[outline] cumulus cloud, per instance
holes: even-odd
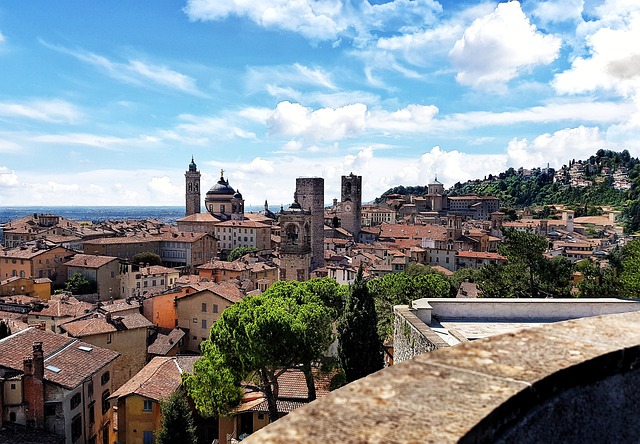
[[[0,44],[5,42],[5,38],[3,34],[2,33],[1,31],[0,34]]]
[[[147,185],[148,190],[152,196],[153,200],[160,202],[173,201],[176,197],[181,195],[182,188],[174,185],[169,176],[157,176],[151,178]]]
[[[576,94],[592,92],[600,89],[614,92],[626,97],[638,97],[640,92],[640,15],[636,13],[620,17],[614,22],[609,25],[609,20],[603,20],[598,28],[586,36],[586,43],[588,47],[588,54],[574,59],[569,69],[556,75],[552,84],[558,92],[568,94]]]
[[[301,0],[293,2],[286,0],[259,0],[248,2],[241,0],[220,1],[216,0],[189,0],[184,10],[190,20],[213,21],[223,20],[231,16],[244,17],[268,29],[279,29],[297,33],[314,42],[332,40],[336,41],[341,37],[352,38],[356,44],[363,44],[376,32],[396,31],[402,27],[418,26],[426,22],[434,22],[436,14],[442,10],[441,4],[433,0],[394,0],[381,4],[372,4],[367,1],[353,2],[342,0]]]
[[[280,135],[298,137],[306,137],[316,140],[335,140],[360,134],[365,130],[366,105],[360,104],[354,104],[335,109],[329,108],[323,108],[314,111],[297,103],[285,101],[278,104],[276,108],[266,121],[271,135]]]
[[[260,157],[255,157],[250,163],[242,165],[240,168],[242,172],[250,172],[253,174],[270,174],[274,173],[274,169],[273,162],[269,160],[264,159]]]
[[[571,21],[582,21],[582,14],[585,1],[583,0],[550,0],[540,2],[535,5],[532,11],[532,15],[539,19],[543,23],[549,23]]]
[[[34,100],[25,102],[0,102],[0,116],[11,118],[24,118],[53,123],[75,123],[83,118],[83,113],[74,105],[68,102],[60,100]]]
[[[558,168],[572,159],[585,159],[592,155],[600,148],[606,148],[607,144],[599,128],[580,126],[579,127],[560,130],[552,134],[547,133],[539,136],[530,142],[525,139],[514,139],[507,145],[507,166],[516,168],[523,166],[543,166],[549,163],[553,168]]]
[[[536,66],[549,64],[557,58],[562,43],[559,38],[539,32],[522,11],[519,2],[513,1],[506,3],[500,3],[492,13],[476,20],[466,29],[462,38],[457,41],[449,54],[451,61],[457,72],[456,79],[460,84],[491,89],[500,89],[507,82],[515,78],[524,70],[528,70]]]
[[[14,171],[4,166],[0,166],[0,187],[13,187],[18,185],[18,177]]]

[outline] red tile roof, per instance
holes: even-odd
[[[99,268],[112,262],[118,260],[117,258],[110,256],[91,255],[83,254],[76,254],[73,258],[65,263],[66,266],[71,267],[94,268]]]

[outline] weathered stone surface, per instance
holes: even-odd
[[[626,313],[562,322],[440,349],[374,374],[348,385],[268,426],[248,438],[246,443],[332,443],[530,442],[639,442],[640,435],[632,420],[640,414],[640,372],[640,313]]]

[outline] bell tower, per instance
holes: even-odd
[[[280,249],[280,260],[279,279],[289,281],[294,280],[302,282],[308,280],[311,266],[312,248],[311,234],[312,220],[312,214],[310,210],[304,210],[298,202],[297,197],[297,193],[295,193],[294,202],[290,205],[288,210],[282,209],[280,213],[281,240]]]
[[[341,181],[341,213],[342,227],[351,233],[355,241],[358,242],[361,226],[362,176],[357,176],[352,173],[348,176],[342,176]]]
[[[201,209],[200,181],[201,173],[199,172],[192,156],[192,160],[187,171],[185,173],[185,215],[189,216],[196,213],[200,213]]]

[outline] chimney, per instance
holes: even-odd
[[[38,429],[43,429],[45,424],[44,417],[44,358],[41,342],[33,342],[33,358],[27,356],[23,361],[23,368],[24,372],[23,381],[24,402],[28,405],[25,411],[26,426]]]
[[[108,312],[105,314],[105,318],[106,322],[111,323],[112,321],[112,316],[110,312]]]

